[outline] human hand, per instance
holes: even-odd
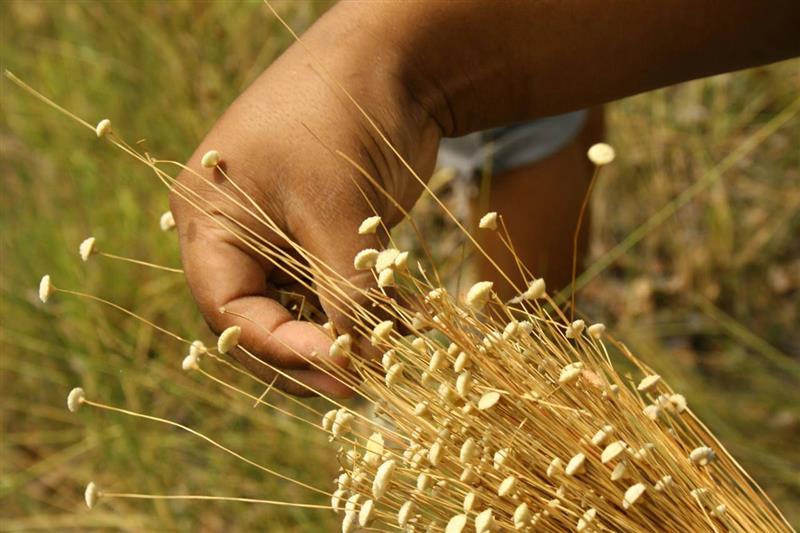
[[[336,397],[351,394],[350,388],[312,364],[321,360],[344,366],[346,361],[329,357],[330,339],[317,324],[300,320],[268,293],[271,287],[312,297],[312,293],[220,223],[224,218],[240,226],[238,234],[249,234],[284,250],[291,258],[300,259],[281,232],[358,288],[372,284],[372,273],[355,271],[352,259],[363,248],[379,248],[380,235],[358,235],[357,230],[362,220],[375,214],[365,199],[365,194],[388,228],[397,223],[403,215],[372,183],[334,151],[340,151],[360,164],[405,209],[411,208],[423,188],[332,80],[342,83],[419,175],[428,178],[434,167],[440,130],[392,73],[390,57],[371,66],[377,45],[364,36],[349,41],[345,51],[340,42],[349,37],[347,24],[323,19],[302,37],[308,47],[324,64],[324,71],[298,43],[289,49],[233,103],[202,142],[186,166],[200,175],[184,171],[170,200],[180,238],[183,264],[191,291],[209,327],[217,333],[234,324],[242,328],[240,345],[268,364],[292,377],[278,376],[274,385],[295,395],[311,395],[313,390]],[[340,333],[351,328],[347,317],[329,298],[323,297],[320,305]],[[212,204],[212,218],[201,212],[178,194],[184,185]],[[236,356],[252,372],[269,383],[276,372],[241,352]],[[217,149],[223,161],[219,168],[202,168],[200,161],[204,153]],[[241,199],[237,186],[251,199],[237,204],[224,193]],[[267,228],[259,211],[274,221],[276,229]],[[358,301],[359,292],[345,282],[342,286]]]

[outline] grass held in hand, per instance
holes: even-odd
[[[749,531],[790,530],[777,510],[722,446],[693,415],[685,399],[607,333],[605,326],[566,316],[546,291],[545,283],[520,267],[527,282],[510,301],[500,301],[489,282],[480,281],[459,295],[444,289],[434,264],[424,256],[398,266],[399,248],[389,235],[382,250],[364,250],[354,263],[374,275],[375,287],[361,290],[318,263],[309,252],[296,245],[292,255],[239,228],[223,211],[216,223],[315,294],[324,293],[354,326],[351,332],[337,332],[331,324],[319,325],[331,339],[331,356],[348,358],[348,366],[309,361],[318,369],[346,384],[371,407],[371,414],[329,397],[330,410],[324,414],[298,400],[302,415],[286,412],[269,397],[286,394],[253,377],[254,385],[266,387],[260,397],[224,380],[216,369],[233,365],[229,353],[267,365],[238,343],[243,328],[230,327],[220,335],[216,349],[169,331],[105,299],[58,286],[45,275],[39,288],[42,301],[74,296],[109,305],[182,343],[187,353],[182,367],[247,400],[270,408],[330,437],[332,455],[341,467],[334,485],[304,483],[181,423],[102,402],[79,387],[70,392],[67,402],[70,412],[92,407],[181,429],[212,447],[299,488],[310,497],[324,495],[329,505],[255,498],[234,494],[155,494],[111,491],[89,482],[84,499],[91,508],[111,499],[228,500],[256,504],[306,507],[340,513],[343,532],[363,528],[424,531],[567,530]],[[106,129],[103,138],[151,169],[157,179],[208,217],[214,209],[199,194],[176,181],[165,169],[178,165],[137,151],[113,130]],[[213,187],[273,231],[281,231],[247,201],[231,194],[237,187],[234,175],[219,183],[203,171],[190,170],[209,187]],[[615,344],[638,370],[639,376],[620,375],[609,354],[606,343]],[[85,240],[79,254],[84,261],[98,252],[95,239]],[[375,353],[353,353],[356,337],[369,340]],[[372,231],[380,221],[371,217],[352,232]],[[598,168],[612,159],[605,147],[593,159]],[[391,292],[380,283],[382,271],[393,273]],[[498,222],[498,238],[504,238],[501,216],[492,216],[491,225]],[[292,375],[273,367],[276,374],[292,381]],[[252,329],[260,326],[249,317],[241,315]],[[351,296],[353,290],[363,291],[358,304]]]

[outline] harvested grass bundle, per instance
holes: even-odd
[[[349,372],[332,365],[319,367],[352,387],[375,408],[376,419],[331,400],[335,408],[322,416],[299,420],[327,431],[340,446],[336,455],[343,468],[333,491],[304,485],[305,489],[331,497],[331,509],[343,511],[343,531],[362,527],[443,531],[512,529],[577,530],[787,530],[778,513],[734,461],[692,415],[683,399],[619,345],[641,372],[642,380],[626,378],[617,373],[604,344],[602,324],[588,326],[563,314],[546,293],[543,281],[523,272],[530,284],[509,302],[499,301],[485,281],[461,295],[447,293],[432,266],[410,270],[396,258],[381,264],[380,253],[395,249],[391,242],[363,266],[373,272],[378,286],[384,272],[392,273],[394,292],[376,288],[362,293],[369,305],[353,307],[345,281],[320,264],[305,250],[295,248],[305,263],[264,242],[229,220],[221,225],[302,283],[313,275],[323,286],[307,288],[331,295],[340,311],[354,321],[353,335],[370,340],[377,353],[373,358],[350,357]],[[116,145],[149,166],[166,185],[207,215],[211,209],[196,192],[184,188],[162,169],[175,163],[154,160],[125,143],[110,129],[103,134]],[[218,350],[198,350],[191,340],[175,337],[189,346],[191,361],[186,368],[217,379],[199,363],[201,355],[216,363],[229,364],[220,356],[235,346],[238,332],[222,334]],[[86,502],[115,497],[160,497],[103,492],[92,484],[87,489]],[[71,408],[82,404],[147,417],[89,400],[83,393],[72,395]],[[336,349],[351,356],[352,341],[325,327]],[[272,222],[243,200],[232,197],[268,228],[277,230]],[[43,300],[57,292],[79,294],[56,288],[47,277]],[[265,405],[269,386],[260,398],[238,391]],[[170,498],[226,498],[221,496],[162,496]],[[296,505],[292,503],[237,498],[244,501]],[[268,467],[258,466],[270,475],[282,476]],[[244,349],[242,356],[261,362]],[[225,179],[237,190],[233,176]]]

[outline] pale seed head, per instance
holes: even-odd
[[[572,363],[565,366],[560,373],[559,378],[559,383],[564,384],[570,383],[576,381],[580,377],[582,370],[583,364],[579,362],[575,363]]]
[[[390,267],[379,272],[378,279],[378,286],[381,288],[391,287],[395,286],[395,276],[393,271]]]
[[[498,214],[495,212],[489,212],[482,216],[479,222],[479,228],[484,229],[493,230],[497,230],[497,224]]]
[[[403,377],[403,373],[406,365],[402,362],[398,362],[391,366],[387,372],[385,376],[385,382],[387,387],[390,388],[400,382]]]
[[[396,355],[396,351],[393,349],[388,350],[382,355],[381,362],[384,371],[388,371],[391,366],[398,362],[397,356]]]
[[[420,492],[428,490],[433,484],[433,479],[427,472],[423,472],[418,475],[416,482],[416,487]]]
[[[331,409],[323,415],[321,424],[323,429],[326,431],[331,431],[333,424],[337,414],[337,409]]]
[[[371,344],[376,347],[378,344],[387,340],[394,327],[394,322],[390,320],[386,320],[381,322],[374,327],[371,337]]]
[[[363,503],[359,512],[359,525],[362,527],[366,527],[373,521],[375,517],[375,513],[374,504],[373,500],[368,499]]]
[[[353,484],[358,485],[363,478],[364,474],[362,470],[357,466],[361,458],[361,454],[357,451],[353,449],[349,449],[344,455],[345,463],[347,465],[351,468],[353,468]],[[338,415],[339,410],[335,411]],[[334,422],[335,424],[335,417]]]
[[[500,393],[494,391],[490,391],[483,394],[480,398],[478,402],[478,409],[483,411],[490,409],[500,401],[501,397]]]
[[[444,452],[441,442],[436,441],[438,442],[434,442],[429,451],[428,455],[428,459],[431,465],[437,467],[443,456]]]
[[[409,252],[405,251],[397,254],[394,260],[394,268],[399,271],[405,271],[408,267],[408,262]]]
[[[679,394],[673,394],[669,396],[669,402],[672,407],[677,413],[683,413],[687,408],[687,400],[683,395]]]
[[[585,323],[582,319],[577,319],[568,326],[566,330],[566,337],[572,339],[578,338],[581,334],[585,328]]]
[[[445,533],[462,533],[466,527],[467,521],[467,515],[463,514],[459,514],[454,516],[449,520],[447,525],[445,529]]]
[[[601,323],[593,324],[587,328],[587,332],[590,337],[594,339],[598,340],[602,338],[606,330],[606,326]]]
[[[345,511],[345,515],[342,524],[342,533],[354,533],[358,528],[358,513],[354,510]]]
[[[111,121],[108,119],[103,119],[95,126],[95,132],[97,137],[100,138],[105,136],[111,132]]]
[[[604,398],[609,398],[615,396],[617,396],[619,392],[619,386],[616,384],[613,384],[609,385],[608,389],[603,391],[602,396]]]
[[[654,490],[659,492],[664,490],[668,488],[674,484],[673,479],[671,475],[666,475],[658,480],[654,486]]]
[[[494,517],[492,508],[488,508],[477,515],[475,519],[475,527],[476,533],[491,533],[498,527]]]
[[[628,509],[636,503],[646,491],[646,486],[642,483],[636,483],[627,489],[624,495],[622,504],[624,509]]]
[[[531,513],[529,508],[526,503],[521,503],[515,510],[513,517],[514,525],[516,530],[521,530],[527,527],[531,524]]]
[[[396,464],[395,460],[388,460],[381,464],[378,468],[373,482],[372,493],[375,500],[380,500],[385,494],[392,480],[396,468]]]
[[[342,509],[342,504],[344,499],[346,495],[346,491],[340,488],[335,491],[334,492],[331,497],[331,506],[334,512],[338,514]]]
[[[587,155],[590,161],[596,165],[599,166],[607,165],[613,161],[615,157],[615,150],[609,145],[605,143],[596,143],[589,148]]]
[[[463,351],[458,354],[455,360],[453,366],[454,371],[459,373],[470,366],[471,366],[472,359],[471,352]]]
[[[456,382],[456,390],[460,396],[464,397],[468,396],[471,391],[473,384],[473,379],[470,371],[466,370],[458,375]]]
[[[354,418],[353,414],[344,409],[337,410],[331,427],[331,431],[334,438],[344,435],[350,432]]]
[[[199,369],[198,358],[197,354],[189,353],[182,361],[181,366],[184,371],[196,370]]]
[[[217,348],[220,353],[225,354],[238,345],[242,329],[238,326],[230,326],[224,330],[218,339]]]
[[[88,237],[80,243],[79,248],[79,254],[81,258],[85,263],[88,259],[95,251],[96,239],[93,237]]]
[[[690,461],[695,464],[701,466],[705,466],[714,460],[716,456],[714,451],[709,447],[705,446],[701,446],[694,449],[690,452],[689,457]]]
[[[652,374],[654,375],[649,375],[642,379],[638,385],[637,390],[641,392],[648,392],[655,388],[661,380],[661,376],[656,374]]]
[[[591,508],[584,512],[582,516],[579,520],[577,524],[576,531],[585,531],[589,526],[595,519],[597,514],[597,509]]]
[[[616,465],[612,472],[610,477],[611,481],[617,481],[623,478],[627,475],[627,462],[622,461]]]
[[[405,527],[413,516],[415,511],[415,505],[413,501],[409,500],[403,503],[400,508],[398,512],[397,520],[400,527]]]
[[[344,472],[338,476],[336,482],[339,489],[344,490],[348,489],[351,485],[352,479],[348,473]]]
[[[204,343],[199,340],[194,340],[190,345],[190,354],[193,354],[199,358],[204,354],[207,353],[207,349]]]
[[[443,479],[436,482],[432,490],[432,496],[439,498],[445,497],[448,493],[449,489],[449,481]]]
[[[440,287],[439,288],[435,288],[428,292],[426,299],[432,302],[435,302],[443,299],[446,294],[446,290]]]
[[[474,439],[471,437],[464,441],[460,450],[459,461],[460,459],[461,464],[465,465],[473,461],[478,456],[479,452],[476,444]]]
[[[375,266],[379,253],[378,251],[372,248],[368,248],[358,252],[354,258],[354,268],[360,271],[369,270]]]
[[[473,484],[478,482],[480,478],[475,471],[471,466],[466,466],[462,471],[460,478],[459,478],[462,483],[469,484]]]
[[[411,325],[413,329],[421,331],[427,328],[427,322],[424,316],[421,312],[416,312],[412,318]]]
[[[49,298],[55,291],[53,286],[49,275],[46,275],[41,278],[39,286],[38,294],[40,299],[42,303],[46,303]]]
[[[601,455],[601,463],[606,464],[614,460],[624,453],[626,449],[626,445],[624,441],[619,440],[611,443],[604,449]]]
[[[661,408],[655,404],[651,404],[646,406],[643,410],[643,414],[648,418],[653,421],[657,420],[661,413]]]
[[[563,471],[563,462],[560,458],[556,457],[549,463],[546,472],[548,478],[552,478],[559,474]]]
[[[503,448],[494,453],[493,459],[493,467],[497,470],[503,467],[506,463],[508,459],[510,452],[510,448]]]
[[[474,309],[479,310],[487,303],[491,295],[493,283],[488,281],[481,281],[474,284],[468,291],[466,297],[466,303]]]
[[[90,482],[86,487],[84,494],[85,502],[88,508],[91,509],[94,507],[100,498],[100,494],[99,490],[94,482]]]
[[[505,478],[501,483],[498,488],[498,495],[502,498],[508,498],[512,496],[516,493],[518,485],[518,481],[516,477],[512,475]]]
[[[85,399],[85,393],[83,389],[79,387],[76,387],[71,390],[68,395],[67,400],[67,406],[70,412],[76,412],[80,408],[82,404]]]
[[[546,285],[544,279],[540,278],[538,279],[534,279],[529,285],[526,291],[522,294],[522,298],[526,300],[534,300],[542,298],[546,293]]]
[[[220,163],[221,159],[220,153],[216,150],[209,150],[202,156],[201,161],[201,165],[206,168],[214,168]]]
[[[565,469],[565,473],[569,476],[573,476],[578,475],[585,472],[585,468],[586,456],[582,453],[578,453],[570,459]]]
[[[475,507],[477,503],[478,498],[476,492],[470,491],[465,495],[463,503],[463,509],[465,513],[471,512]]]
[[[393,248],[389,248],[379,252],[378,256],[376,257],[375,266],[376,271],[380,273],[387,269],[391,268],[393,266],[396,259],[400,254],[399,250]]]
[[[414,411],[414,415],[418,417],[424,417],[430,414],[429,402],[423,400],[416,405]]]
[[[377,466],[384,452],[384,439],[381,433],[377,432],[374,432],[367,441],[366,446],[366,451],[364,455],[364,462],[370,466]]]
[[[374,234],[380,225],[381,221],[381,217],[376,215],[377,216],[371,216],[363,220],[360,225],[358,229],[358,234],[361,235]]]
[[[602,446],[610,435],[613,433],[613,427],[609,425],[606,425],[595,433],[591,440],[592,444],[598,446]]]
[[[446,352],[440,348],[433,351],[428,367],[429,372],[435,372],[442,369],[446,363]]]
[[[176,224],[174,217],[171,211],[168,210],[161,215],[159,221],[159,226],[162,231],[167,231],[171,230],[175,228]]]
[[[507,324],[504,329],[502,336],[504,340],[514,339],[520,332],[520,323],[514,320],[513,320]]]
[[[350,334],[344,334],[339,336],[334,340],[329,349],[329,355],[332,357],[347,357],[351,351],[352,345],[352,338]]]

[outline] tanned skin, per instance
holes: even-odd
[[[358,161],[407,210],[423,189],[330,79],[340,82],[366,111],[418,175],[427,178],[434,169],[439,139],[591,106],[682,81],[781,60],[800,55],[800,13],[795,0],[636,0],[539,0],[491,2],[477,1],[339,2],[301,37],[321,66],[297,43],[285,52],[224,113],[191,157],[188,166],[230,188],[217,171],[201,168],[199,160],[209,148],[221,151],[227,171],[290,237],[356,285],[368,286],[372,275],[354,272],[353,257],[360,249],[379,246],[377,236],[358,236],[355,229],[371,212],[358,187],[365,191],[389,227],[401,220],[400,212],[350,165],[332,151],[339,150]],[[267,296],[269,285],[297,289],[289,278],[175,195],[171,201],[180,236],[183,263],[191,290],[205,319],[216,333],[233,324],[243,325],[242,344],[265,361],[289,372],[295,379],[323,393],[340,396],[350,393],[344,385],[311,366],[303,357],[327,357],[330,341],[317,325],[295,320],[289,311]],[[285,244],[188,172],[178,178],[264,238],[281,245]],[[576,214],[571,206],[567,215],[549,222],[571,240]],[[323,298],[322,307],[342,332],[348,328],[347,319]],[[511,182],[535,195],[546,188],[526,181],[520,170]],[[295,394],[309,394],[306,388],[281,377],[275,385]],[[273,378],[265,367],[243,357],[242,362],[267,381]],[[581,196],[580,170],[568,169],[578,185],[567,188],[572,196]],[[575,140],[581,147],[554,157],[582,157],[587,140]],[[574,199],[549,197],[544,191],[538,201],[549,205]],[[222,307],[256,321],[261,328],[218,310]],[[527,242],[525,248],[547,248],[549,243]],[[515,194],[497,188],[496,199]]]

